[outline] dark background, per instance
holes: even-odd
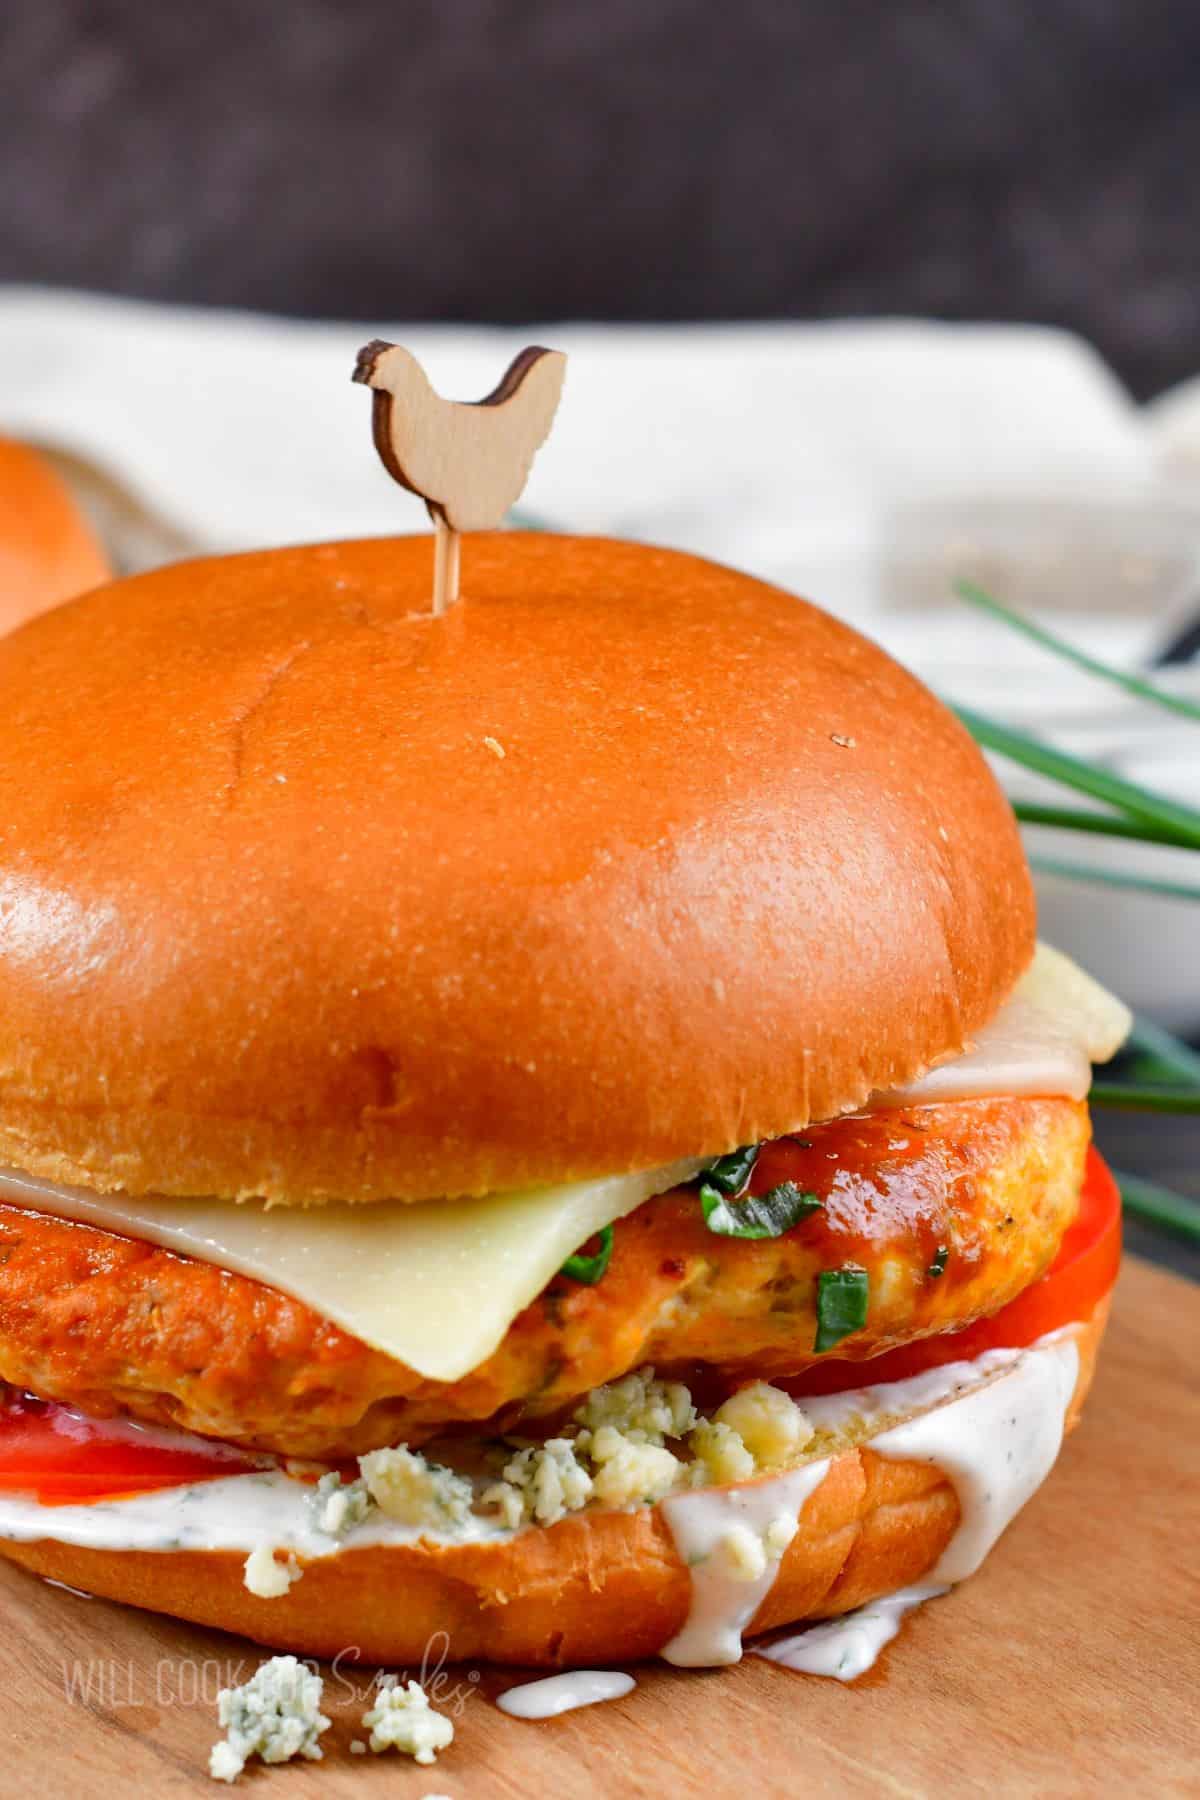
[[[0,10],[0,279],[57,282],[170,299],[374,320],[680,319],[906,312],[952,318],[1030,319],[1065,324],[1090,336],[1140,396],[1200,369],[1200,7],[1195,0],[459,0],[207,0],[9,0]]]

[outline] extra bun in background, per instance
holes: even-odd
[[[0,1541],[0,1554],[71,1587],[243,1635],[297,1653],[343,1658],[349,1645],[365,1663],[416,1667],[435,1638],[446,1642],[448,1659],[537,1667],[601,1666],[653,1657],[680,1631],[689,1613],[692,1583],[660,1506],[571,1515],[550,1527],[527,1530],[502,1543],[440,1545],[430,1542],[341,1549],[334,1555],[300,1561],[304,1576],[278,1597],[258,1599],[244,1586],[244,1551],[125,1551],[81,1547],[47,1538],[32,1542]],[[748,1635],[807,1620],[840,1615],[922,1580],[947,1548],[961,1520],[958,1499],[948,1474],[930,1462],[886,1458],[864,1446],[839,1453],[801,1510],[799,1530],[785,1551],[772,1585],[746,1629]],[[1065,1418],[1066,1429],[1074,1428],[1089,1390],[1108,1312],[1107,1298],[1075,1332],[1079,1368]]]
[[[21,932],[0,963],[0,1161],[82,1186],[288,1200],[450,1196],[653,1167],[767,1138],[848,1109],[956,1051],[994,1013],[1033,956],[1035,911],[1014,816],[979,751],[952,714],[876,646],[793,595],[694,557],[622,542],[496,532],[472,538],[461,601],[439,620],[429,616],[429,538],[344,543],[182,563],[108,586],[0,644],[0,877]]]
[[[0,633],[6,632],[69,599],[109,580],[112,572],[106,554],[61,477],[46,459],[24,444],[0,438]]]

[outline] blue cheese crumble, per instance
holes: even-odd
[[[428,1765],[434,1762],[439,1751],[447,1747],[454,1739],[454,1728],[450,1719],[434,1710],[420,1684],[413,1679],[400,1686],[395,1675],[384,1676],[376,1697],[376,1702],[362,1717],[362,1727],[370,1732],[368,1743],[372,1752],[379,1753],[393,1748],[412,1757],[419,1764]]]
[[[521,1449],[503,1468],[503,1479],[484,1490],[479,1504],[496,1512],[509,1530],[532,1523],[547,1525],[590,1504],[613,1508],[654,1504],[679,1488],[736,1482],[792,1464],[814,1434],[806,1415],[785,1392],[760,1380],[736,1392],[708,1420],[699,1415],[686,1385],[659,1380],[648,1366],[592,1392],[576,1410],[567,1435]],[[690,1459],[678,1453],[667,1440],[685,1445]]]
[[[470,1480],[446,1467],[429,1463],[423,1455],[402,1446],[369,1452],[359,1458],[359,1466],[368,1495],[387,1517],[412,1526],[451,1528],[467,1523],[475,1494]]]
[[[348,1481],[335,1471],[323,1473],[310,1496],[309,1511],[317,1530],[338,1541],[379,1513],[415,1532],[457,1538],[484,1520],[509,1532],[536,1525],[548,1527],[588,1507],[620,1509],[654,1504],[680,1490],[739,1482],[795,1464],[814,1434],[807,1416],[785,1392],[759,1380],[742,1387],[708,1417],[700,1415],[685,1384],[658,1379],[650,1366],[590,1392],[558,1435],[544,1442],[509,1441],[501,1457],[490,1457],[493,1475],[473,1478],[403,1445],[371,1451],[358,1457],[359,1476]],[[246,1559],[245,1585],[262,1599],[283,1596],[302,1572],[293,1557],[266,1544]]]
[[[210,1752],[209,1773],[213,1778],[230,1784],[240,1775],[250,1757],[256,1756],[266,1763],[282,1763],[299,1756],[309,1760],[321,1760],[323,1754],[317,1740],[332,1722],[320,1712],[323,1680],[296,1657],[276,1656],[261,1665],[246,1685],[221,1691],[218,1696],[218,1720],[226,1735]]]
[[[555,1438],[540,1446],[528,1446],[518,1451],[503,1468],[503,1480],[487,1488],[481,1497],[481,1505],[498,1510],[503,1523],[511,1530],[534,1521],[543,1525],[553,1525],[568,1512],[583,1508],[593,1494],[592,1478],[577,1458],[575,1445],[567,1438]]]
[[[275,1550],[269,1545],[263,1544],[255,1548],[246,1558],[243,1577],[245,1586],[251,1594],[264,1599],[278,1598],[284,1595],[295,1582],[301,1579],[303,1573],[294,1554],[289,1552],[284,1561],[278,1560]]]
[[[339,1537],[363,1522],[374,1506],[365,1481],[361,1477],[346,1483],[337,1471],[329,1471],[319,1478],[313,1498],[313,1511],[318,1528],[330,1536]]]

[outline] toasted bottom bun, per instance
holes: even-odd
[[[281,1598],[258,1599],[243,1585],[244,1554],[235,1551],[102,1551],[48,1539],[25,1543],[0,1541],[0,1553],[44,1577],[105,1597],[240,1634],[278,1650],[397,1666],[416,1665],[434,1642],[450,1660],[571,1668],[655,1656],[685,1624],[692,1582],[660,1507],[570,1515],[551,1528],[531,1528],[502,1543],[375,1545],[302,1562],[303,1577]],[[746,1635],[844,1613],[919,1581],[937,1563],[959,1524],[959,1501],[947,1475],[925,1463],[883,1458],[866,1446],[839,1453],[801,1511],[800,1526]],[[1107,1297],[1078,1329],[1078,1374],[1065,1428],[1074,1428],[1089,1388],[1110,1305]]]

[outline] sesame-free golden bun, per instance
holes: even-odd
[[[445,1644],[449,1659],[537,1667],[603,1666],[654,1657],[682,1627],[690,1610],[691,1580],[660,1505],[635,1511],[575,1512],[549,1528],[533,1527],[505,1540],[442,1546],[431,1542],[346,1548],[324,1558],[299,1560],[303,1574],[282,1597],[258,1599],[243,1584],[245,1552],[110,1550],[78,1546],[49,1538],[32,1542],[0,1541],[0,1554],[72,1587],[247,1636],[278,1650],[336,1658],[354,1646],[363,1662],[405,1667],[420,1664],[430,1643]],[[926,1462],[885,1458],[863,1445],[831,1456],[828,1472],[801,1508],[798,1532],[785,1551],[773,1584],[747,1628],[747,1636],[806,1620],[840,1615],[926,1578],[950,1542],[960,1520],[959,1500],[945,1471]],[[1065,1425],[1074,1427],[1089,1389],[1110,1305],[1106,1297],[1075,1330],[1080,1366]]]
[[[692,556],[616,541],[498,532],[463,541],[463,598],[440,618],[429,614],[432,550],[428,537],[332,544],[181,563],[103,588],[0,641],[0,889],[8,925],[0,944],[0,1161],[93,1189],[267,1197],[286,1202],[453,1196],[656,1166],[774,1136],[846,1110],[956,1051],[997,1009],[1033,955],[1035,912],[1013,814],[972,739],[944,706],[867,639],[793,595]]]
[[[0,633],[4,633],[51,608],[110,579],[111,570],[105,553],[65,484],[50,463],[27,445],[0,437]]]

